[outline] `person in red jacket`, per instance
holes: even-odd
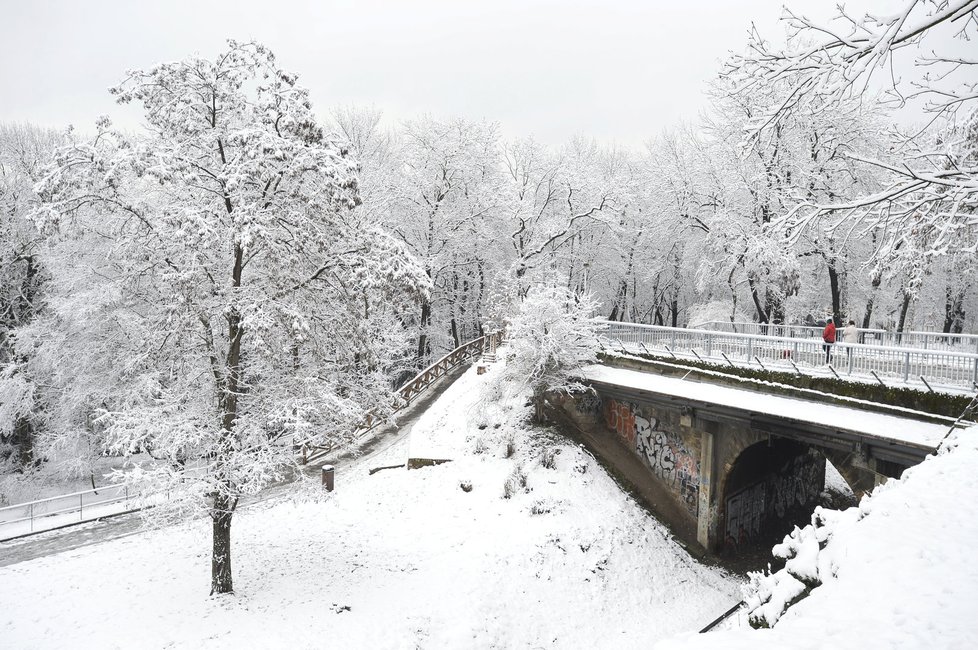
[[[824,343],[823,348],[826,354],[826,364],[830,363],[831,352],[836,339],[836,327],[832,318],[830,317],[823,331],[822,335]]]

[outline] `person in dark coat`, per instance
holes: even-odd
[[[831,352],[836,339],[836,328],[833,320],[830,316],[822,333],[823,343],[824,341],[823,348],[826,354],[826,364],[830,363]]]

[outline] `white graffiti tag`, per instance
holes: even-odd
[[[695,514],[698,509],[699,475],[699,462],[683,443],[679,437],[668,432],[657,431],[659,423],[656,419],[649,420],[635,414],[636,451],[646,461],[653,472],[678,492],[691,513]]]

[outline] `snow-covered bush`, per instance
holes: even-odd
[[[556,457],[560,451],[560,447],[553,446],[545,449],[541,456],[540,464],[545,468],[553,470],[556,466]]]
[[[744,588],[744,600],[747,606],[750,624],[756,628],[772,627],[792,605],[806,597],[813,589],[836,576],[839,565],[838,551],[829,544],[837,531],[847,527],[865,517],[871,511],[871,496],[865,496],[859,506],[842,511],[816,507],[811,518],[811,523],[803,528],[796,528],[771,550],[773,555],[786,560],[785,567],[774,573],[756,572],[749,574],[750,581]]]
[[[521,464],[517,464],[510,475],[506,480],[504,484],[503,498],[509,499],[516,494],[522,491],[529,491],[527,488],[528,478]]]
[[[574,379],[580,368],[596,360],[598,325],[594,318],[596,303],[589,295],[579,296],[563,287],[537,286],[531,288],[511,319],[507,331],[508,347],[506,368],[499,375],[500,389],[511,395],[530,389],[540,418],[544,392],[554,389],[573,390],[580,387]]]
[[[840,510],[816,507],[811,517],[811,523],[803,528],[796,528],[771,550],[773,555],[786,560],[784,567],[775,573],[762,572],[750,573],[750,582],[742,589],[750,623],[755,628],[773,627],[792,605],[805,598],[816,588],[837,578],[839,569],[849,555],[848,541],[863,524],[859,523],[873,513],[880,502],[887,503],[886,499],[892,499],[894,492],[913,493],[915,488],[908,488],[905,483],[924,467],[917,466],[905,470],[899,479],[890,480],[862,498],[858,506]],[[951,455],[961,442],[959,435],[946,439],[939,448],[939,456]],[[936,459],[931,456],[923,463],[934,471],[929,463]],[[890,514],[884,507],[884,517]]]

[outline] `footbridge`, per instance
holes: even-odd
[[[741,323],[738,331],[680,328],[602,321],[600,333],[605,346],[622,353],[666,355],[674,359],[687,359],[733,367],[752,368],[762,370],[780,369],[795,374],[858,382],[868,382],[885,386],[918,388],[927,391],[972,392],[978,379],[978,336],[908,332],[902,339],[893,334],[887,336],[875,330],[860,330],[861,343],[847,344],[840,341],[826,348],[817,328],[771,326],[748,328]]]
[[[806,525],[825,488],[826,462],[830,461],[858,496],[933,454],[951,428],[962,425],[950,417],[838,395],[830,395],[768,381],[738,377],[665,359],[639,359],[629,354],[605,354],[603,363],[585,368],[580,379],[593,390],[582,394],[550,396],[547,413],[557,422],[578,435],[626,480],[678,536],[711,552],[735,554],[771,545],[797,525]]]

